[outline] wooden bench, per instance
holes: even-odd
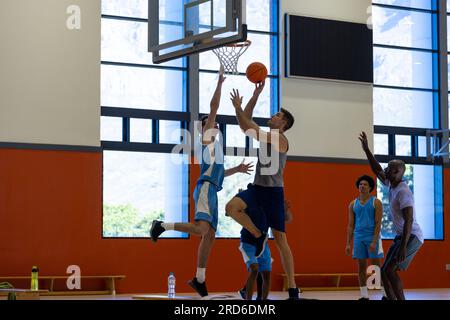
[[[329,278],[333,281],[333,286],[323,287],[304,287],[299,284],[298,286],[301,290],[306,291],[317,291],[338,290],[354,290],[360,287],[347,287],[349,286],[343,287],[341,285],[341,279],[344,277],[350,277],[358,279],[358,273],[326,273],[324,274],[294,274],[295,278],[307,277],[308,278]],[[280,274],[283,278],[283,291],[287,291],[288,287],[288,280],[286,274]]]
[[[48,289],[47,292],[43,292],[42,295],[52,295],[50,296],[59,295],[116,295],[115,286],[115,280],[121,280],[126,277],[123,275],[91,276],[80,276],[81,281],[86,279],[103,280],[105,285],[105,289],[96,291],[86,291],[82,289],[80,290],[66,290],[64,291],[54,290],[55,281],[60,280],[67,281],[70,275],[64,276],[39,276],[40,287]],[[0,282],[3,280],[7,280],[13,282],[16,280],[27,280],[31,281],[31,276],[0,276]],[[83,282],[81,286],[83,287]]]
[[[48,290],[36,290],[24,289],[8,288],[6,289],[0,289],[0,293],[4,293],[8,295],[8,300],[40,300],[40,295],[44,293],[48,293]]]

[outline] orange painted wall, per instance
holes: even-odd
[[[185,240],[160,240],[156,246],[147,240],[133,239],[101,239],[102,154],[96,153],[0,149],[0,275],[28,275],[32,265],[39,265],[42,275],[64,274],[68,265],[79,265],[84,275],[107,274],[125,274],[127,279],[118,283],[118,292],[162,292],[166,290],[168,271],[176,272],[178,292],[189,290],[185,282],[195,274],[198,237]],[[354,180],[358,175],[368,172],[368,166],[362,165],[289,162],[286,171],[286,194],[293,204],[294,222],[287,227],[289,241],[294,255],[297,272],[352,272],[356,270],[354,262],[344,255],[346,224],[346,206],[355,195]],[[403,276],[406,287],[450,287],[450,272],[445,272],[445,263],[450,263],[450,224],[446,223],[445,237],[448,241],[430,241],[426,243],[408,272]],[[234,291],[242,285],[246,276],[241,256],[237,248],[239,240],[217,240],[211,258],[207,273],[209,291]],[[273,290],[281,289],[281,281],[277,274],[282,272],[279,256],[274,244],[270,242],[275,261],[274,266]],[[450,189],[450,170],[446,169],[445,190]],[[449,195],[446,196],[445,222],[449,219]],[[191,171],[191,181],[195,181],[199,168],[193,167]],[[390,242],[385,241],[384,246],[386,250]]]

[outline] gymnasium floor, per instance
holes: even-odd
[[[409,300],[450,300],[450,289],[413,289],[409,290],[405,290],[406,298]],[[302,294],[302,297],[307,298],[323,300],[357,300],[359,297],[359,291],[307,291]],[[141,297],[146,295],[144,294],[119,294],[115,296],[108,295],[98,296],[49,296],[41,297],[41,300],[130,300],[134,297]],[[287,298],[287,292],[271,292],[269,299],[274,300],[283,300]],[[381,296],[378,290],[374,292],[370,292],[370,298],[373,300],[380,300]],[[241,298],[236,293],[232,293],[213,293],[210,295],[232,295],[236,297],[237,300]],[[179,296],[187,296],[196,299],[200,299],[192,293],[180,293]]]

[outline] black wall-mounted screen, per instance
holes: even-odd
[[[358,82],[373,83],[373,39],[372,30],[365,24],[338,21],[291,15],[286,14],[285,18],[286,26],[286,77],[300,77],[317,78]]]

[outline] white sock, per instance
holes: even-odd
[[[385,292],[384,286],[381,286],[381,291],[383,296],[386,297],[387,297],[386,290]]]
[[[173,230],[174,230],[174,227],[175,223],[162,223],[161,225],[166,231]]]
[[[363,287],[360,287],[361,296],[364,298],[369,298],[368,290],[367,286]]]
[[[196,277],[198,282],[201,283],[205,282],[206,275],[205,277],[206,272],[206,268],[197,268],[197,270]]]

